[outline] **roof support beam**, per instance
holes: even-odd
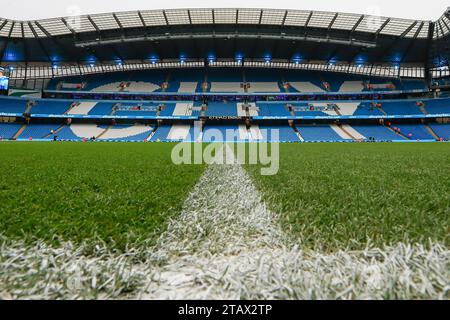
[[[289,11],[287,9],[286,11],[283,18],[281,25],[283,28],[285,25],[285,24],[288,14]]]
[[[353,27],[350,33],[353,34],[362,22],[364,20],[365,16],[366,15],[361,15],[360,17]]]
[[[336,13],[332,19],[329,25],[328,26],[328,32],[330,31],[337,18],[339,14],[340,13]]]
[[[189,23],[192,27],[192,20],[190,10],[187,10],[188,17],[189,21]]]
[[[77,37],[77,33],[75,31],[70,25],[65,18],[61,18],[61,20],[72,33],[72,34],[75,40]]]
[[[167,26],[169,26],[169,23],[166,12],[164,9],[162,12]]]
[[[65,48],[65,46],[63,45],[44,28],[42,26],[38,21],[35,21],[36,26],[50,39],[55,43],[57,47],[58,47],[69,57],[71,57],[71,60],[79,62],[77,61],[79,61],[73,54],[73,52]]]
[[[428,36],[426,52],[426,57],[424,66],[425,68],[425,78],[427,82],[429,87],[431,87],[432,77],[431,71],[432,65],[432,59],[433,57],[431,56],[432,48],[433,37],[435,28],[435,23],[430,21],[429,25]]]
[[[405,62],[404,61],[408,53],[412,48],[413,44],[414,46],[415,41],[418,37],[421,31],[425,25],[425,22],[421,22],[420,26],[419,26],[410,42],[401,59],[401,62]]]
[[[25,80],[27,79],[27,75],[29,56],[27,41],[25,39],[24,26],[24,22],[23,22],[19,24],[21,25],[21,33],[24,40],[23,41],[24,50],[25,64],[25,74],[24,78]]]
[[[404,38],[418,23],[418,21],[416,21],[410,25],[400,36],[400,38]]]
[[[97,25],[93,20],[91,16],[89,16],[91,15],[87,16],[88,20],[94,28],[99,35],[100,37],[101,35],[101,31]]]
[[[4,53],[5,53],[7,47],[9,42],[9,38],[5,38],[7,39],[3,39],[5,40],[0,42],[0,43],[3,43],[2,47],[1,45],[0,54],[0,62],[3,62]]]
[[[15,23],[13,23],[10,30],[6,41],[5,40],[5,45],[2,49],[1,53],[0,54],[0,58],[3,62],[3,58],[5,54],[7,48],[10,42],[12,31],[14,27]]]
[[[8,20],[5,20],[5,22],[4,20],[0,26],[0,32],[8,22]]]
[[[383,30],[391,20],[391,18],[388,18],[381,26],[376,32],[375,34],[375,38],[379,37],[378,36]]]
[[[311,11],[309,15],[305,24],[305,28],[308,28],[308,26],[312,17],[313,13],[313,11]]]
[[[28,24],[34,36],[37,41],[39,46],[46,56],[49,62],[51,59],[50,55],[45,47],[42,42],[40,37],[38,35],[34,29],[34,28],[31,23],[30,21]]]

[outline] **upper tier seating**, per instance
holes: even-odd
[[[238,115],[237,107],[236,103],[227,103],[211,102],[208,104],[208,108],[205,114],[206,116],[213,117],[219,117],[224,116],[237,117]]]
[[[445,113],[450,114],[450,99],[436,99],[434,100],[425,100],[424,102],[425,106],[424,107],[427,113],[432,114],[441,114]]]
[[[110,115],[112,114],[114,105],[116,105],[116,103],[110,102],[98,102],[88,113],[88,115],[98,115],[96,116]]]
[[[418,106],[416,101],[387,101],[385,102],[381,101],[381,108],[389,115],[418,115],[423,114]]]
[[[208,82],[210,83],[210,87],[209,92],[221,92],[240,93],[244,93],[243,82],[243,76],[241,72],[234,72],[232,73],[225,69],[220,68],[216,69],[211,69],[208,73]]]
[[[276,117],[283,116],[291,116],[290,112],[286,108],[284,103],[257,103],[257,108],[259,109],[258,114],[260,116]]]
[[[264,93],[279,92],[281,91],[280,84],[280,75],[278,71],[270,70],[255,70],[249,69],[245,71],[245,79],[249,86],[247,91],[250,93]]]
[[[363,103],[359,104],[356,110],[353,114],[353,115],[358,116],[380,116],[384,115],[382,111],[381,111],[371,103],[369,102],[361,102]]]
[[[27,100],[22,99],[6,98],[1,97],[0,100],[0,113],[7,113],[22,114],[26,111]]]
[[[31,109],[30,113],[33,114],[63,114],[67,112],[69,110],[73,103],[72,101],[62,100],[36,100],[35,103]]]
[[[78,102],[73,108],[71,108],[67,114],[78,115],[88,115],[91,110],[96,106],[97,102],[93,101],[94,102],[88,101]]]
[[[203,92],[202,85],[205,79],[205,75],[202,70],[194,69],[186,69],[184,70],[174,70],[169,72],[169,76],[170,80],[168,89],[165,91],[169,92],[190,93]]]
[[[119,116],[156,116],[158,111],[159,105],[154,103],[129,102],[128,102],[122,102],[115,105],[114,115]]]
[[[244,68],[208,68],[207,70],[200,68],[168,70],[152,70],[129,72],[117,72],[104,75],[100,74],[77,77],[60,78],[52,80],[46,89],[50,90],[72,90],[116,92],[172,92],[191,93],[207,91],[218,92],[240,93],[244,92],[243,83],[249,83],[248,93],[266,93],[283,91],[311,93],[328,92],[339,92],[343,93],[369,91],[416,90],[428,90],[425,81],[415,80],[401,80],[389,78],[370,77],[339,73],[297,70]]]

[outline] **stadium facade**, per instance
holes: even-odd
[[[168,10],[121,12],[31,21],[14,21],[0,18],[0,49],[1,65],[9,80],[8,97],[0,98],[0,138],[17,140],[80,140],[92,138],[107,141],[215,141],[213,132],[235,131],[234,141],[271,141],[294,142],[339,141],[435,141],[450,139],[450,68],[450,9],[436,21],[424,21],[341,13],[290,10],[248,9],[180,9]],[[276,138],[270,133],[274,128],[280,133]],[[195,122],[200,124],[197,131],[194,127]]]

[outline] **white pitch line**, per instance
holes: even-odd
[[[392,247],[354,252],[340,251],[330,254],[302,250],[293,244],[282,231],[274,215],[267,208],[245,170],[238,164],[209,166],[186,200],[182,214],[170,224],[155,248],[132,248],[125,254],[117,255],[98,246],[95,256],[83,256],[83,247],[75,247],[65,242],[58,248],[49,247],[42,243],[31,246],[16,241],[0,240],[0,298],[54,299],[95,298],[170,299],[410,299],[448,299],[450,288],[450,252],[446,246],[431,243],[427,246],[402,244]]]
[[[404,292],[400,289],[396,297],[419,296],[425,285],[430,296],[440,297],[439,289],[435,286],[436,281],[445,287],[445,275],[449,275],[444,266],[449,260],[449,251],[443,248],[444,255],[428,254],[427,259],[432,256],[437,259],[426,260],[419,249],[400,245],[387,251],[353,253],[339,252],[333,255],[324,255],[312,252],[307,253],[292,245],[280,227],[273,214],[269,211],[247,173],[239,164],[226,165],[210,165],[187,199],[181,216],[170,224],[157,245],[158,249],[151,256],[161,265],[152,274],[144,291],[137,297],[141,299],[277,299],[384,298],[394,283],[405,285]],[[423,263],[433,265],[429,278],[423,277],[419,282],[413,282],[414,276],[423,267]],[[436,247],[434,254],[442,247]],[[403,257],[407,257],[412,261],[406,261]],[[394,269],[400,274],[392,274]],[[227,147],[227,153],[233,152]]]

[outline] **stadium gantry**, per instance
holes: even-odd
[[[9,77],[9,96],[0,98],[0,138],[19,140],[80,140],[92,138],[103,141],[216,141],[210,130],[225,132],[232,129],[235,133],[230,140],[239,142],[260,141],[304,142],[329,141],[433,141],[450,139],[450,66],[450,8],[435,22],[332,12],[260,9],[179,9],[109,13],[28,21],[0,20],[0,53],[2,70]],[[272,129],[278,129],[279,135],[271,135]]]

